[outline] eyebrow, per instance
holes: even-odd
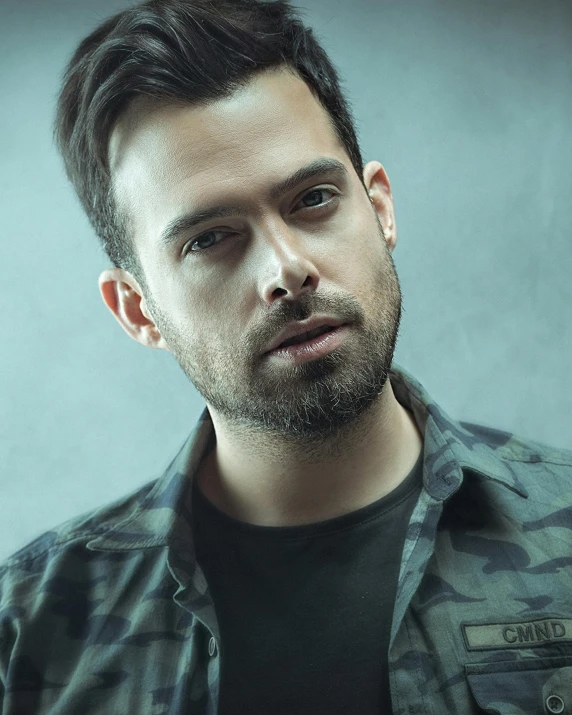
[[[244,205],[236,204],[225,204],[189,212],[169,222],[160,235],[159,242],[161,247],[168,248],[177,240],[181,233],[185,233],[196,226],[207,221],[245,214],[248,210]],[[303,182],[327,174],[335,176],[341,180],[348,179],[349,173],[343,162],[330,158],[323,158],[314,161],[296,171],[272,187],[269,192],[271,199],[276,200],[282,195],[290,191]]]

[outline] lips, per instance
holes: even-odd
[[[278,346],[278,348],[286,347],[290,345],[297,344],[311,339],[326,332],[329,332],[332,328],[329,326],[323,326],[307,332],[293,337],[285,341]]]
[[[303,342],[318,334],[326,332],[342,325],[344,322],[334,317],[325,315],[323,316],[316,316],[306,321],[290,323],[285,329],[281,331],[267,347],[265,352],[267,353],[283,346],[284,343],[291,344]]]

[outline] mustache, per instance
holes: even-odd
[[[273,311],[266,317],[261,325],[251,331],[247,338],[246,348],[250,354],[260,354],[268,343],[291,322],[307,320],[314,315],[325,314],[335,316],[345,322],[351,322],[361,325],[364,319],[363,311],[357,300],[350,295],[319,295],[315,293],[303,296],[295,301],[279,303]]]

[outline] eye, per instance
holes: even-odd
[[[212,230],[204,233],[191,240],[185,247],[184,254],[192,252],[194,253],[207,251],[209,249],[219,244],[224,236],[229,235],[230,231]],[[219,240],[216,239],[218,235]]]
[[[330,194],[333,198],[338,196],[333,190],[322,188],[316,188],[318,189],[313,189],[305,194],[297,205],[298,207],[301,203],[305,203],[302,208],[314,209],[321,208],[329,205],[335,201],[331,198],[326,200],[323,196]]]

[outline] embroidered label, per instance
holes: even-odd
[[[565,641],[572,641],[572,619],[552,618],[525,622],[476,625],[463,625],[465,640],[469,650],[477,649],[522,648],[540,646]]]

